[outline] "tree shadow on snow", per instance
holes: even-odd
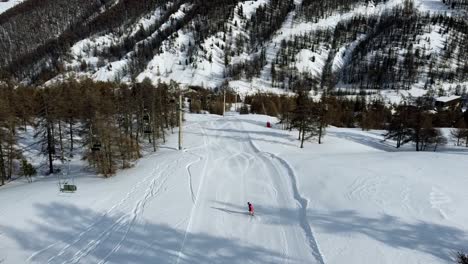
[[[350,210],[327,211],[313,210],[309,209],[306,214],[309,225],[317,232],[339,236],[362,235],[396,249],[415,250],[435,257],[447,262],[453,262],[456,251],[465,252],[468,247],[468,231],[451,226],[443,225],[419,220],[409,221],[387,214],[381,214],[375,217],[369,217],[360,215],[358,211]],[[256,214],[261,215],[263,224],[284,225],[298,225],[301,220],[300,208],[283,208],[264,206],[257,204],[253,201],[255,208]],[[229,203],[219,203],[224,207],[234,208],[232,210],[243,210],[242,206]],[[320,239],[316,238],[319,244]]]
[[[468,244],[468,232],[451,226],[442,225],[423,221],[406,222],[399,218],[386,214],[382,214],[376,218],[360,216],[356,211],[350,210],[344,210],[332,212],[318,212],[312,211],[308,214],[312,225],[317,227],[328,233],[341,234],[357,234],[364,235],[394,248],[420,251],[438,258],[445,261],[451,261],[455,252],[465,250]]]
[[[166,225],[150,223],[147,219],[143,220],[139,218],[135,211],[130,210],[125,214],[116,210],[105,213],[99,213],[92,210],[79,208],[72,205],[60,203],[53,203],[48,205],[40,204],[36,205],[37,214],[31,217],[27,226],[21,229],[7,226],[0,227],[6,236],[14,240],[22,250],[31,253],[30,259],[20,262],[41,263],[62,263],[66,262],[95,263],[105,262],[112,263],[175,263],[179,257],[179,252],[186,236],[185,227],[181,230]],[[279,263],[285,261],[282,255],[257,246],[249,245],[237,240],[223,238],[201,233],[189,233],[179,263],[244,263],[248,261],[252,263]]]
[[[357,143],[379,150],[387,152],[409,152],[407,151],[415,152],[415,147],[412,145],[405,145],[400,148],[396,148],[396,147],[383,140],[364,135],[358,133],[348,132],[335,132],[328,132],[329,135],[348,140]],[[447,145],[445,146],[439,146],[436,152],[439,153],[453,154],[462,155],[468,155],[468,149],[464,149],[463,147],[452,147]],[[425,151],[429,152],[433,152],[433,146],[431,146]]]
[[[328,132],[329,135],[339,138],[348,140],[357,143],[373,148],[379,150],[387,152],[394,152],[399,151],[396,147],[386,144],[385,141],[356,133],[348,132]]]

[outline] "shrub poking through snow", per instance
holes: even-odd
[[[458,252],[457,255],[457,263],[460,264],[468,264],[468,255],[464,254],[465,253]]]
[[[21,164],[21,171],[23,175],[24,176],[26,177],[29,183],[33,182],[32,181],[32,176],[36,175],[37,172],[33,165],[29,163],[26,159],[22,159]]]
[[[249,110],[248,106],[244,104],[244,106],[243,104],[240,108],[240,111],[239,111],[241,115],[249,114]]]

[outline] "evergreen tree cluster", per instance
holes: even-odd
[[[463,10],[468,11],[468,0],[442,0],[442,2],[448,6],[450,8],[456,10]]]
[[[59,58],[67,52],[71,46],[80,40],[95,34],[104,34],[112,32],[122,35],[128,25],[152,10],[156,7],[161,6],[163,10],[169,8],[162,0],[129,0],[119,1],[115,4],[111,0],[93,1],[77,1],[73,2],[58,0],[29,0],[20,4],[0,15],[0,71],[5,75],[12,76],[18,79],[27,79],[34,81],[48,80],[60,72],[65,70]],[[143,38],[142,34],[137,34],[131,38],[124,38],[123,42],[115,45],[123,49],[133,46],[139,39]],[[123,52],[119,48],[108,51],[114,56],[121,56]]]
[[[182,91],[175,82],[153,85],[149,79],[129,85],[106,82],[95,82],[89,79],[76,80],[71,78],[65,81],[55,83],[45,87],[19,85],[11,81],[0,82],[0,186],[11,179],[15,175],[22,175],[29,179],[36,174],[36,169],[43,173],[52,174],[58,172],[60,166],[74,155],[81,155],[100,174],[106,177],[111,176],[118,169],[124,169],[132,166],[133,162],[141,157],[142,151],[157,151],[159,144],[165,142],[167,133],[178,125],[179,97]],[[214,91],[198,87],[190,87],[183,91],[184,102],[182,108],[187,107],[193,113],[208,111],[214,114],[223,115],[223,102],[225,98],[227,110],[233,103],[241,101],[234,92],[225,88]],[[38,148],[47,162],[36,168],[29,162],[23,153]],[[20,139],[32,135],[34,139],[32,145],[25,146],[18,144]]]
[[[351,10],[356,6],[364,4],[367,5],[373,4],[374,5],[387,2],[387,0],[331,0],[327,1],[313,0],[303,0],[301,5],[298,11],[298,14],[302,19],[316,23],[319,20],[327,17],[337,13],[342,13],[347,12]]]
[[[439,128],[446,127],[452,127],[450,136],[458,146],[468,146],[468,112],[463,112],[460,106],[449,109],[434,111],[431,104],[420,98],[398,104],[390,105],[375,96],[370,97],[364,94],[348,95],[333,95],[322,93],[321,98],[313,100],[310,96],[309,90],[297,87],[296,92],[297,96],[293,97],[282,95],[260,93],[246,97],[245,103],[250,105],[250,113],[278,116],[279,124],[284,129],[295,129],[299,131],[299,139],[303,141],[315,136],[320,140],[324,133],[327,125],[341,127],[360,128],[364,130],[376,129],[381,130],[386,130],[385,138],[394,140],[396,149],[408,143],[412,143],[417,151],[436,150],[440,146],[447,144],[448,139]],[[246,108],[241,110],[245,112]]]
[[[343,69],[341,80],[346,84],[362,88],[375,89],[408,89],[416,82],[425,82],[425,88],[430,89],[434,87],[437,81],[450,82],[462,82],[466,80],[467,63],[468,55],[467,51],[468,25],[464,19],[438,15],[434,16],[416,13],[411,6],[396,8],[391,12],[380,18],[378,22],[371,30],[367,31],[365,39],[359,43],[354,50],[349,64]],[[430,33],[435,31],[441,36],[443,46],[439,52],[433,43],[431,46],[428,42],[437,43],[437,39],[431,39]]]
[[[117,168],[128,168],[134,160],[140,158],[142,147],[147,146],[156,151],[160,141],[164,141],[166,132],[177,125],[177,101],[178,87],[175,83],[154,85],[147,81],[129,86],[111,83],[100,83],[89,80],[76,81],[69,80],[43,88],[15,85],[11,83],[1,83],[0,88],[0,177],[2,185],[14,175],[20,161],[24,159],[21,148],[17,144],[18,138],[23,132],[33,129],[35,136],[35,143],[42,151],[47,160],[47,173],[54,173],[57,162],[63,162],[72,155],[79,152],[101,174],[105,176],[112,175]],[[29,176],[35,174],[33,169],[27,163],[21,162],[22,175]]]
[[[460,17],[423,14],[416,11],[411,1],[406,1],[404,6],[395,8],[379,16],[364,16],[360,15],[338,23],[334,29],[321,29],[300,34],[283,41],[271,68],[272,86],[287,89],[293,89],[296,82],[312,79],[316,77],[326,78],[331,89],[335,84],[340,83],[352,89],[371,89],[375,90],[386,89],[408,89],[417,82],[425,82],[425,89],[432,91],[438,88],[438,82],[463,82],[467,80],[468,64],[468,22]],[[303,50],[307,50],[314,54],[309,60],[316,65],[322,72],[318,73],[311,69],[302,70],[297,68],[298,54]],[[343,67],[333,72],[332,67],[337,55],[346,57]],[[430,39],[435,33],[440,35],[440,39]],[[338,51],[343,47],[347,48],[339,55]],[[356,44],[353,49],[348,49],[352,44]],[[319,68],[321,64],[324,56],[323,68]]]

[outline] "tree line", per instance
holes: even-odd
[[[420,98],[396,104],[391,105],[383,101],[376,96],[359,95],[351,96],[340,96],[322,93],[319,97],[310,97],[310,90],[301,89],[296,91],[296,96],[291,96],[261,93],[245,97],[245,101],[251,108],[240,108],[241,114],[252,113],[269,115],[278,117],[280,127],[289,130],[296,129],[300,132],[298,138],[303,146],[303,141],[309,138],[316,137],[320,143],[328,125],[340,127],[359,128],[366,130],[374,129],[387,131],[383,134],[385,140],[394,140],[396,149],[408,143],[412,143],[416,151],[435,150],[439,147],[447,144],[448,138],[442,132],[441,127],[451,128],[449,137],[454,141],[457,146],[468,146],[468,111],[463,112],[460,106],[434,111],[432,106]]]
[[[141,157],[142,147],[149,146],[155,152],[159,143],[165,141],[166,133],[177,125],[177,98],[179,91],[178,85],[174,83],[153,85],[149,80],[133,85],[94,82],[89,80],[76,81],[72,79],[46,87],[19,86],[10,82],[0,84],[0,173],[1,185],[16,173],[20,173],[28,168],[27,164],[21,166],[20,162],[25,158],[23,154],[24,146],[20,148],[18,142],[28,129],[34,136],[34,145],[41,150],[42,155],[47,159],[46,172],[51,173],[56,172],[57,163],[64,162],[73,155],[80,154],[99,173],[107,177],[111,175],[119,168],[127,168],[137,159]]]
[[[317,23],[319,19],[322,19],[337,13],[344,13],[349,11],[356,6],[361,5],[367,5],[372,4],[376,5],[378,4],[387,2],[387,0],[373,0],[375,1],[367,0],[334,0],[322,1],[308,0],[304,0],[300,6],[297,13],[302,19],[316,23]]]
[[[116,170],[131,167],[134,162],[142,156],[142,152],[157,151],[160,144],[165,142],[167,134],[173,132],[178,123],[179,103],[178,97],[183,92],[184,102],[182,108],[186,108],[193,113],[208,112],[223,115],[224,95],[227,109],[234,103],[242,100],[225,85],[215,90],[208,90],[201,87],[190,86],[182,91],[176,82],[152,84],[148,78],[139,83],[123,84],[108,82],[98,82],[88,79],[78,80],[72,78],[44,87],[20,85],[12,81],[0,81],[0,186],[17,174],[29,178],[38,170],[47,174],[57,173],[65,162],[75,155],[83,158],[98,174],[108,177],[114,174]],[[32,164],[28,159],[30,150],[38,150],[45,159],[47,164]]]

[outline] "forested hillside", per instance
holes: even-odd
[[[318,89],[387,90],[410,90],[415,87],[429,91],[450,90],[446,93],[461,93],[468,83],[468,31],[467,13],[468,5],[466,0],[443,0],[439,1],[411,0],[299,1],[259,0],[255,1],[221,0],[200,1],[196,0],[129,0],[117,1],[111,0],[91,1],[27,0],[0,14],[0,65],[2,78],[21,82],[41,84],[50,80],[59,81],[72,75],[88,77],[96,80],[132,83],[148,78],[154,83],[175,81],[181,84],[218,87],[227,81],[231,87],[244,91],[255,88],[289,90],[302,85],[321,84]]]

